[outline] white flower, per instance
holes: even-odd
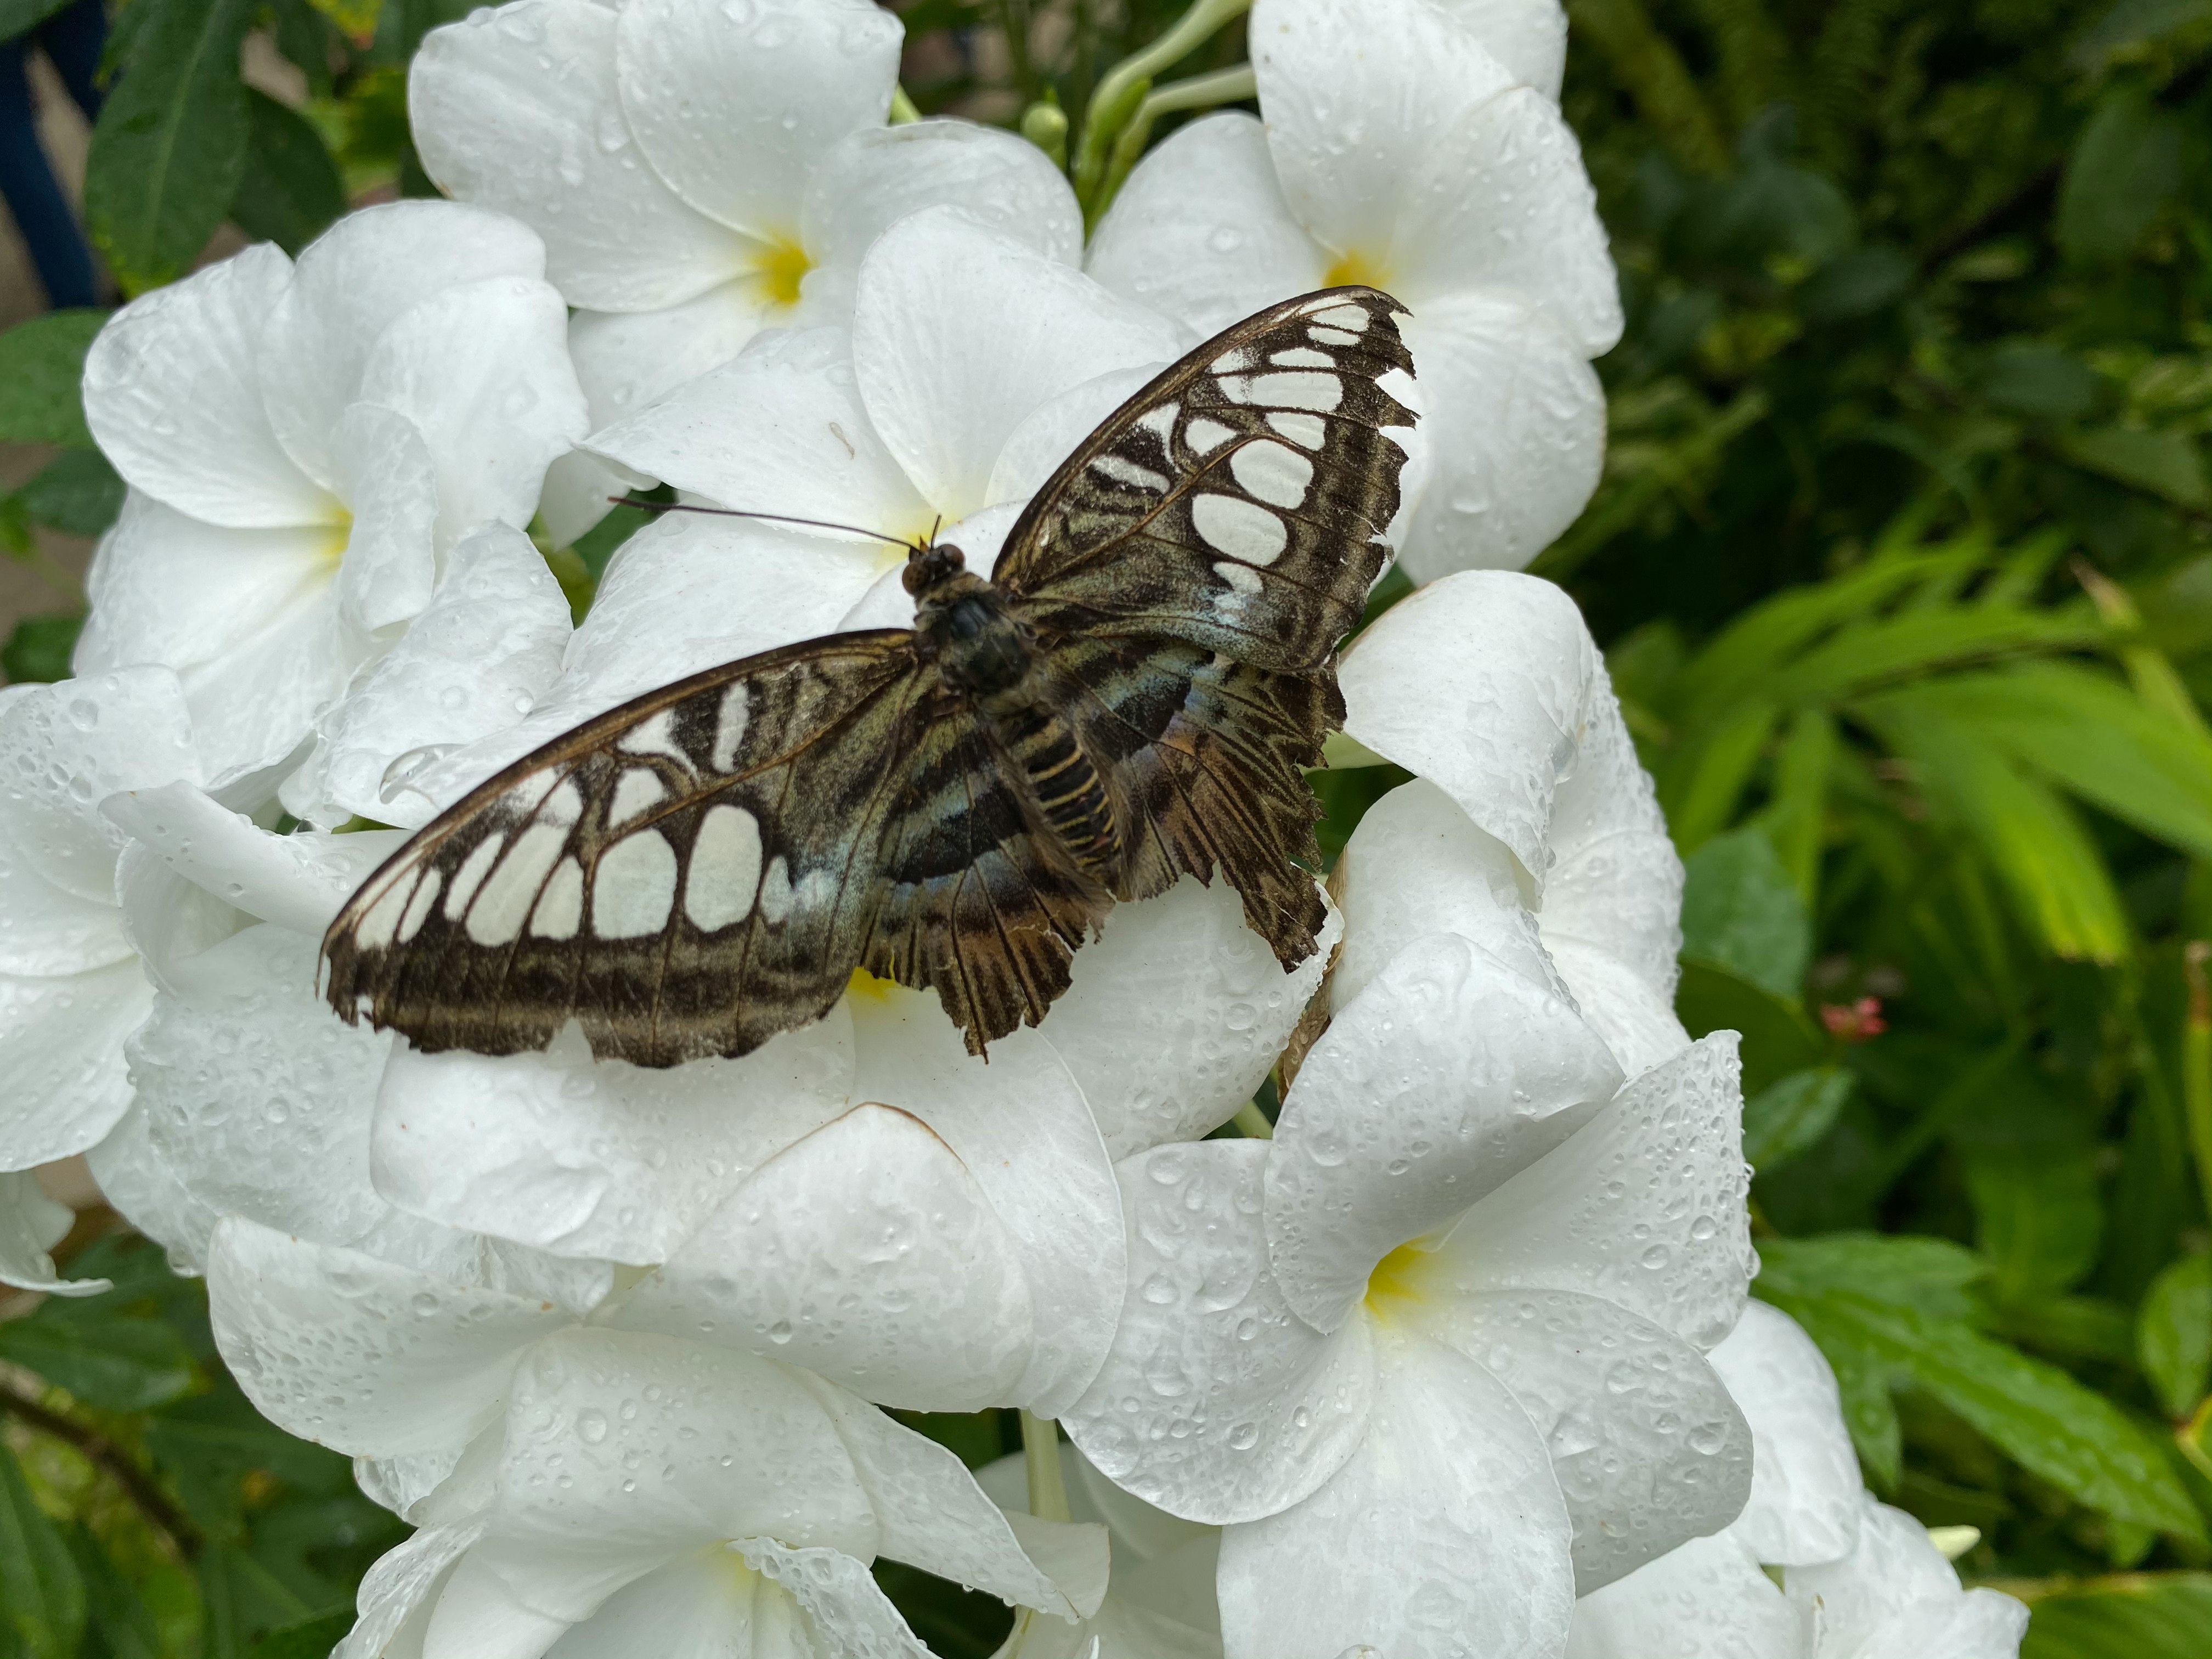
[[[396,203],[348,216],[294,261],[262,245],[131,303],[105,328],[88,356],[83,396],[90,428],[131,490],[88,578],[93,608],[76,656],[81,674],[155,661],[182,677],[198,747],[211,787],[286,763],[361,665],[385,652],[428,605],[460,538],[488,520],[526,525],[547,465],[584,432],[583,403],[566,356],[561,296],[543,281],[544,248],[522,225],[458,204]]]
[[[113,792],[199,776],[181,690],[170,671],[151,666],[0,691],[0,1059],[9,1085],[0,1095],[0,1170],[20,1170],[82,1151],[106,1133],[131,1100],[122,1051],[124,1039],[144,1018],[154,999],[116,900],[117,868],[125,836],[98,812],[100,800]]]
[[[1334,883],[1347,920],[1346,944],[1331,982],[1332,1009],[1342,1012],[1395,956],[1423,934],[1455,931],[1542,981],[1553,979],[1631,1077],[1681,1049],[1689,1040],[1673,1012],[1683,876],[1649,780],[1641,769],[1599,654],[1573,602],[1552,584],[1507,573],[1467,572],[1442,580],[1395,605],[1356,640],[1340,668],[1351,738],[1419,775],[1372,807],[1351,838]]]
[[[2020,1602],[1991,1589],[1961,1590],[1956,1574],[1917,1521],[1863,1492],[1832,1372],[1808,1337],[1784,1313],[1753,1301],[1735,1331],[1709,1356],[1751,1423],[1755,1443],[1753,1492],[1741,1516],[1721,1533],[1690,1542],[1583,1599],[1577,1607],[1566,1659],[1886,1659],[1905,1652],[1936,1659],[2013,1659],[2028,1615]],[[1780,1586],[1765,1568],[1779,1568]]]
[[[1273,301],[1336,283],[1370,282],[1413,308],[1405,329],[1423,389],[1434,471],[1399,550],[1403,567],[1419,581],[1466,566],[1522,566],[1576,517],[1595,486],[1603,449],[1605,401],[1586,360],[1610,349],[1622,327],[1613,269],[1577,143],[1556,106],[1559,27],[1548,5],[1440,7],[1431,0],[1257,0],[1249,36],[1264,121],[1231,112],[1196,120],[1172,135],[1136,167],[1094,237],[1087,265],[1106,284],[1209,332]]]
[[[1012,1519],[994,1508],[952,1455],[819,1377],[771,1361],[652,1335],[572,1328],[545,1336],[496,1381],[510,1395],[444,1487],[422,1506],[425,1528],[374,1567],[360,1589],[361,1620],[336,1652],[344,1659],[533,1659],[561,1643],[562,1654],[776,1659],[803,1652],[833,1659],[927,1659],[927,1653],[867,1572],[881,1554],[1073,1620],[1094,1610],[1106,1579],[1103,1530]],[[489,1378],[434,1376],[420,1366],[392,1368],[418,1409],[478,1412]],[[371,1401],[368,1413],[393,1421],[400,1413]]]
[[[46,1195],[32,1170],[0,1172],[0,1285],[63,1296],[88,1296],[112,1288],[110,1281],[100,1279],[62,1279],[48,1251],[67,1234],[75,1218],[72,1211]]]
[[[936,203],[957,203],[1054,259],[1073,264],[1080,251],[1081,220],[1071,190],[1039,150],[1012,134],[953,119],[884,125],[897,76],[902,29],[895,15],[864,0],[634,0],[618,10],[588,0],[519,0],[429,34],[410,71],[412,127],[427,170],[453,196],[514,214],[546,239],[549,276],[574,307],[571,349],[599,426],[625,416],[733,356],[760,328],[846,322],[858,262],[877,234],[899,216]],[[580,533],[606,510],[605,495],[635,477],[580,458],[562,464],[548,489],[548,523],[563,538]]]

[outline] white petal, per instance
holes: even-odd
[[[1606,410],[1603,392],[1580,346],[1525,295],[1486,289],[1428,298],[1403,325],[1427,407],[1423,430],[1432,471],[1399,539],[1401,562],[1417,583],[1468,568],[1519,569],[1578,518],[1599,481],[1604,448]]]
[[[556,1305],[488,1289],[465,1286],[349,1250],[298,1240],[233,1216],[215,1229],[208,1268],[212,1323],[225,1360],[258,1408],[285,1431],[351,1455],[390,1457],[459,1448],[499,1417],[514,1364],[526,1345],[569,1323],[570,1316]]]
[[[1565,1659],[1801,1659],[1807,1652],[1798,1620],[1780,1590],[1734,1533],[1697,1539],[1577,1602]]]
[[[556,459],[548,467],[540,497],[539,516],[555,546],[573,546],[605,518],[618,499],[654,482],[578,448]]]
[[[1130,1492],[1182,1517],[1216,1522],[1250,1519],[1293,1505],[1335,1472],[1361,1441],[1376,1384],[1369,1324],[1361,1318],[1327,1338],[1296,1317],[1267,1269],[1260,1211],[1267,1143],[1239,1140],[1158,1147],[1118,1165],[1128,1222],[1128,1287],[1112,1351],[1096,1382],[1064,1419],[1072,1437],[1098,1470]]]
[[[0,973],[66,974],[115,963],[129,954],[115,909],[116,857],[122,836],[98,815],[98,802],[115,790],[150,786],[199,775],[183,696],[175,676],[161,667],[144,666],[11,690],[0,703]]]
[[[1634,1077],[1684,1050],[1691,1041],[1673,1008],[1671,992],[1661,994],[1612,955],[1573,939],[1546,939],[1556,969],[1593,1030],[1601,1036],[1628,1076]]]
[[[1749,1421],[1756,1444],[1751,1496],[1734,1529],[1762,1562],[1795,1567],[1836,1559],[1850,1551],[1860,1522],[1863,1479],[1843,1417],[1837,1380],[1819,1348],[1788,1314],[1753,1299],[1732,1333],[1710,1352],[1709,1359]]]
[[[849,343],[844,331],[825,328],[768,335],[725,365],[689,383],[619,424],[592,435],[589,447],[600,454],[726,507],[840,522],[897,536],[927,528],[931,511],[884,446],[854,392]]]
[[[631,1293],[616,1319],[620,1325],[740,1346],[818,1372],[869,1399],[911,1410],[973,1412],[1012,1396],[1024,1370],[1034,1329],[1030,1293],[1018,1251],[978,1186],[949,1149],[917,1120],[887,1106],[861,1105],[769,1160]]]
[[[1048,399],[1109,371],[1178,357],[1185,343],[1179,331],[1165,319],[1116,299],[1086,276],[952,208],[938,207],[909,216],[883,234],[862,263],[854,330],[854,356],[862,397],[883,439],[925,498],[949,516],[960,517],[984,505],[993,464],[1019,422]]]
[[[1432,585],[1391,608],[1345,654],[1339,674],[1349,712],[1344,730],[1357,741],[1443,788],[1480,827],[1510,849],[1540,894],[1553,858],[1547,844],[1558,787],[1574,762],[1599,659],[1573,601],[1547,582],[1502,574],[1469,572]]]
[[[1475,1206],[1438,1253],[1465,1291],[1553,1288],[1597,1295],[1639,1313],[1702,1349],[1710,1348],[1735,1327],[1756,1263],[1747,1238],[1747,1171],[1741,1152],[1741,1089],[1735,1034],[1723,1031],[1701,1039],[1683,1054],[1631,1081],[1609,1107],[1569,1141]]]
[[[201,1272],[205,1244],[217,1218],[210,1207],[187,1191],[166,1158],[153,1145],[146,1113],[134,1103],[107,1137],[86,1152],[87,1164],[106,1199],[134,1225],[164,1248],[173,1270],[187,1273]]]
[[[124,1041],[143,1023],[153,1004],[153,988],[135,958],[83,972],[31,979],[0,973],[0,1072],[9,1081],[0,1096],[0,1169],[22,1169],[84,1151],[108,1133],[130,1103],[132,1091],[124,1060]]]
[[[883,124],[896,80],[903,32],[896,17],[864,0],[757,0],[743,24],[725,10],[675,0],[634,0],[620,12],[616,46],[617,76],[628,125],[655,170],[693,209],[763,240],[796,240],[807,172],[821,152],[854,129]]]
[[[427,437],[408,416],[374,404],[358,403],[348,407],[339,424],[338,489],[352,505],[354,518],[338,568],[336,592],[341,613],[351,630],[364,638],[410,620],[428,603],[438,565],[439,476]]]
[[[1559,95],[1568,33],[1567,17],[1559,0],[1436,0],[1468,30],[1514,77],[1557,103]]]
[[[1103,1527],[1025,1520],[1023,1526],[1012,1526],[953,1453],[823,1379],[795,1373],[825,1409],[845,1443],[880,1530],[879,1552],[945,1578],[1066,1618],[1085,1617],[1095,1611],[1106,1584],[1108,1542]],[[1032,1540],[1049,1540],[1049,1553],[1061,1564],[1065,1576],[1057,1585],[1031,1555]]]
[[[1917,1650],[1923,1635],[1941,1644],[1923,1650],[1962,1659],[2011,1659],[2027,1620],[2027,1609],[2012,1598],[1984,1589],[1961,1593],[1957,1574],[1915,1516],[1881,1504],[1869,1492],[1862,1496],[1862,1516],[1856,1546],[1849,1555],[1836,1562],[1788,1569],[1784,1590],[1810,1636],[1808,1649],[1815,1654],[1872,1655]]]
[[[493,1058],[458,1052],[429,1056],[404,1047],[393,1048],[377,1093],[374,1148],[380,1187],[406,1208],[449,1224],[568,1255],[647,1263],[662,1261],[753,1168],[842,1109],[851,1066],[849,1034],[836,1017],[779,1037],[742,1060],[708,1059],[661,1071],[594,1060],[573,1025],[545,1052]]]
[[[1249,43],[1268,139],[1285,197],[1297,217],[1326,247],[1388,272],[1426,230],[1438,205],[1428,185],[1427,167],[1435,145],[1468,114],[1511,84],[1509,73],[1460,21],[1423,0],[1257,0],[1249,24]]]
[[[338,522],[338,504],[295,465],[278,443],[264,410],[257,365],[263,328],[291,277],[291,263],[277,247],[263,243],[131,302],[103,328],[86,357],[83,387],[86,418],[103,452],[131,483],[175,508],[210,522],[239,527],[273,527]]]
[[[994,502],[1024,501],[1043,485],[1078,446],[1124,403],[1169,365],[1148,363],[1130,368],[1111,371],[1074,387],[1042,404],[1015,428],[994,462],[984,496]]]
[[[1465,1297],[1434,1297],[1407,1313],[1430,1334],[1475,1360],[1512,1392],[1543,1437],[1575,1526],[1574,1558],[1578,1592],[1585,1593],[1613,1582],[1691,1538],[1717,1532],[1737,1516],[1752,1486],[1753,1439],[1750,1427],[1714,1370],[1695,1348],[1649,1321],[1609,1302],[1564,1291],[1522,1291]]]
[[[1329,255],[1308,235],[1285,201],[1261,122],[1248,114],[1232,112],[1206,116],[1180,128],[1145,156],[1131,173],[1092,237],[1085,269],[1109,290],[1175,317],[1202,335],[1216,332],[1268,304],[1325,286]]]
[[[1225,882],[1207,887],[1188,877],[1166,894],[1113,909],[1100,937],[1077,955],[1072,966],[1073,983],[1041,1029],[1081,1086],[1111,1156],[1118,1159],[1166,1141],[1199,1139],[1225,1121],[1257,1090],[1317,987],[1340,927],[1332,915],[1316,954],[1288,975],[1244,921],[1241,901]]]
[[[443,1583],[422,1632],[420,1659],[538,1659],[564,1636],[569,1620],[557,1614],[549,1614],[528,1604],[487,1559],[488,1551],[473,1551],[460,1560]]]
[[[1059,1417],[1097,1375],[1113,1334],[1125,1266],[1115,1176],[1081,1091],[1048,1042],[1027,1028],[993,1043],[988,1060],[967,1054],[959,1035],[933,997],[890,986],[846,998],[852,1009],[858,1059],[854,1098],[890,1103],[922,1121],[955,1153],[975,1179],[1013,1243],[1027,1278],[1035,1322],[1035,1339],[1012,1401],[1043,1417]]]
[[[534,544],[519,530],[491,524],[460,544],[429,604],[390,653],[368,668],[317,721],[318,744],[304,767],[283,785],[286,810],[308,822],[332,827],[356,814],[387,823],[418,828],[434,815],[438,804],[409,787],[410,775],[453,749],[506,728],[528,712],[556,680],[572,629],[568,601]]]
[[[341,475],[337,430],[343,410],[361,396],[362,377],[381,334],[403,313],[447,288],[498,276],[541,278],[546,260],[543,246],[526,227],[497,214],[453,202],[413,200],[373,206],[346,215],[301,254],[289,284],[270,313],[259,362],[263,396],[276,435],[296,464],[319,483],[331,487]]]
[[[820,1405],[794,1376],[768,1360],[640,1334],[572,1329],[542,1340],[515,1372],[501,1462],[496,1522],[475,1554],[525,1606],[570,1623],[588,1616],[615,1589],[665,1561],[715,1542],[765,1535],[873,1556],[878,1530],[846,1447]]]
[[[107,1279],[60,1279],[48,1250],[67,1234],[74,1220],[74,1212],[45,1195],[32,1170],[0,1172],[0,1285],[52,1295],[80,1297],[99,1294],[112,1286]]]
[[[1266,1174],[1266,1222],[1272,1268],[1291,1307],[1317,1329],[1334,1330],[1358,1302],[1375,1263],[1396,1246],[1450,1222],[1483,1196],[1559,1146],[1599,1111],[1620,1087],[1623,1074],[1603,1044],[1565,1000],[1467,939],[1437,933],[1411,945],[1340,1012],[1308,1055],[1285,1103]]]
[[[1451,1659],[1473,1652],[1489,1659],[1534,1659],[1559,1650],[1574,1598],[1567,1516],[1541,1441],[1507,1390],[1463,1357],[1417,1335],[1401,1333],[1378,1343],[1379,1382],[1367,1433],[1349,1461],[1310,1498],[1282,1512],[1224,1532],[1218,1583],[1226,1659],[1323,1659],[1363,1642],[1395,1659]]]
[[[1398,281],[1416,305],[1474,287],[1512,295],[1550,314],[1586,357],[1601,355],[1619,341],[1622,325],[1614,270],[1577,143],[1553,100],[1524,86],[1489,100],[1431,140],[1420,174],[1404,182],[1406,195],[1420,204],[1419,221],[1401,233]]]
[[[447,549],[488,519],[525,526],[535,509],[546,465],[583,438],[588,428],[584,397],[567,354],[568,317],[559,293],[544,281],[507,275],[450,287],[408,309],[381,332],[362,368],[360,397],[404,414],[422,430],[437,469],[440,549]]]
[[[405,838],[394,831],[368,831],[343,836],[304,835],[278,836],[259,829],[245,815],[231,812],[197,787],[182,783],[112,796],[102,805],[105,814],[179,873],[224,903],[309,937],[319,937],[356,889]]]
[[[819,1547],[793,1548],[769,1537],[738,1540],[735,1547],[752,1569],[773,1578],[801,1606],[816,1641],[833,1653],[852,1653],[884,1659],[934,1659],[929,1650],[920,1642],[863,1563],[845,1553]]]
[[[817,266],[854,270],[874,240],[900,217],[928,206],[951,204],[1063,264],[1079,264],[1083,250],[1082,214],[1066,178],[1036,147],[1011,132],[959,119],[928,119],[893,126],[872,126],[851,131],[821,155],[808,179],[801,217],[803,245]]]
[[[551,1659],[816,1659],[805,1615],[791,1595],[774,1581],[750,1569],[732,1547],[715,1544],[652,1572],[613,1594],[589,1620],[568,1630],[550,1651]],[[455,1659],[476,1659],[472,1651],[464,1650]]]
[[[681,304],[638,313],[578,311],[569,319],[568,349],[596,430],[636,414],[678,386],[732,360],[775,314],[761,300],[757,283],[726,283]]]
[[[571,303],[599,310],[648,310],[681,303],[739,274],[757,245],[696,211],[668,188],[646,161],[624,118],[617,89],[615,13],[591,0],[519,0],[429,33],[410,68],[410,124],[425,169],[450,195],[516,216],[545,240],[544,274]]]
[[[419,1654],[423,1625],[428,1621],[432,1598],[447,1579],[454,1565],[483,1531],[483,1522],[423,1528],[387,1553],[368,1571],[357,1594],[358,1620],[345,1638],[332,1650],[331,1659],[400,1659],[401,1655]]]

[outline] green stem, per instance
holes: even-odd
[[[2183,1099],[2190,1139],[2208,1212],[2212,1212],[2212,990],[2208,989],[2204,963],[2212,957],[2212,944],[2192,939],[2185,949],[2185,966],[2188,988],[2188,1004],[2181,1047]]]
[[[889,125],[901,125],[913,123],[923,118],[921,113],[902,85],[895,84],[888,115]]]
[[[177,1507],[129,1454],[100,1431],[50,1409],[9,1386],[0,1386],[0,1412],[14,1415],[28,1427],[66,1443],[118,1485],[150,1523],[167,1536],[186,1562],[197,1557],[203,1545],[203,1535],[187,1515]]]
[[[1207,108],[1253,97],[1256,93],[1256,74],[1249,64],[1173,82],[1148,91],[1115,141],[1099,189],[1087,212],[1087,223],[1093,226],[1110,205],[1143,150],[1156,121],[1164,114]]]
[[[1255,1099],[1239,1108],[1231,1121],[1244,1138],[1267,1139],[1273,1139],[1273,1127]]]
[[[1142,105],[1153,77],[1181,61],[1225,24],[1248,10],[1252,0],[1197,0],[1174,26],[1147,47],[1121,61],[1100,80],[1089,101],[1073,167],[1073,179],[1079,199],[1090,211],[1104,175],[1115,136]]]
[[[1067,1522],[1072,1517],[1060,1451],[1056,1421],[1038,1418],[1024,1409],[1019,1414],[1024,1443],[1030,1511],[1036,1518]]]

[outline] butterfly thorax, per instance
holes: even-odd
[[[918,550],[910,559],[905,583],[915,596],[917,644],[948,689],[969,700],[984,721],[996,750],[1014,765],[1027,786],[1030,808],[1050,838],[1081,872],[1112,889],[1122,861],[1121,836],[1103,779],[1061,711],[1034,640],[1012,610],[1006,591],[964,571],[958,549],[934,545]]]

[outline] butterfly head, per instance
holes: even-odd
[[[926,541],[915,545],[910,550],[902,579],[906,591],[918,599],[963,574],[965,567],[964,554],[957,545]]]

